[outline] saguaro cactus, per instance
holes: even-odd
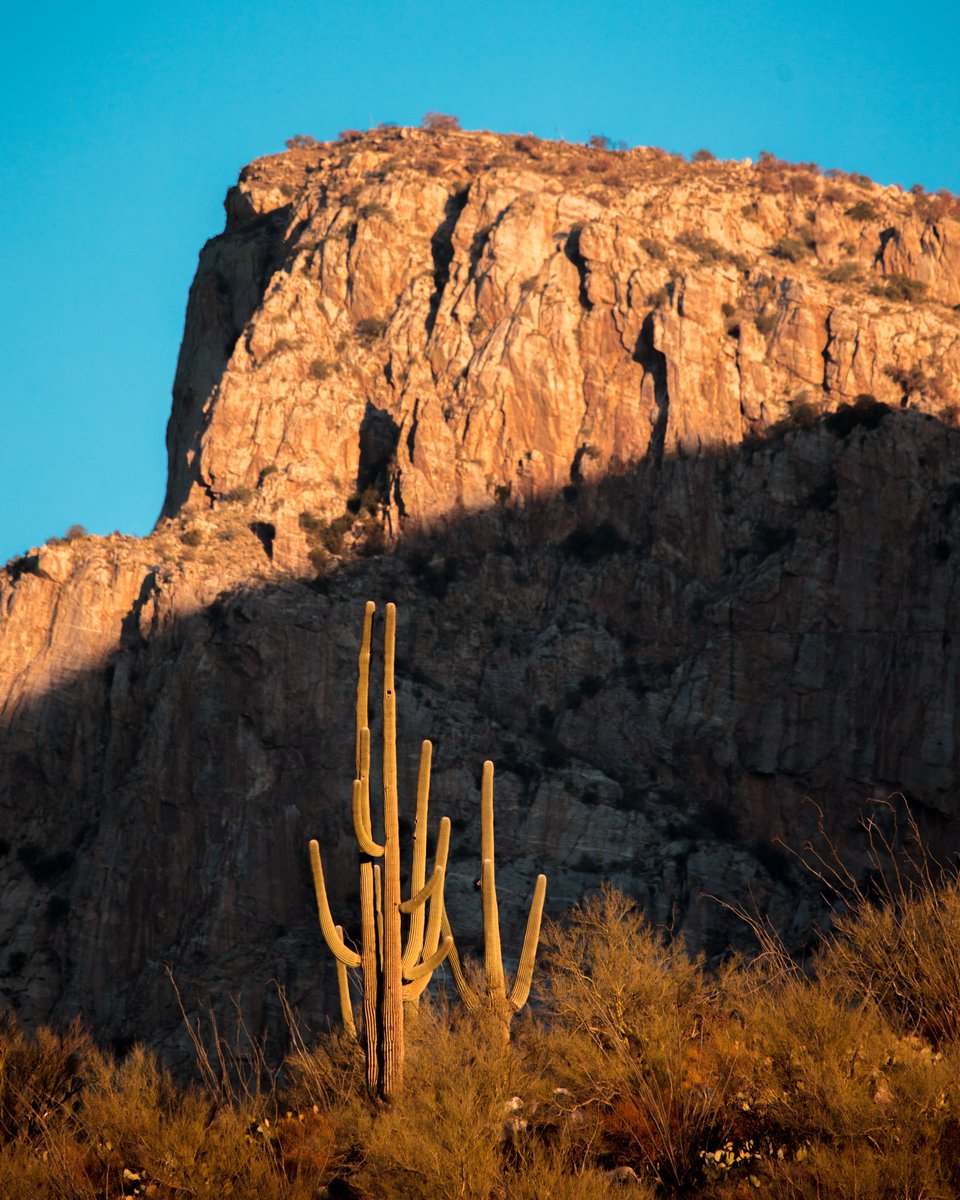
[[[502,958],[495,873],[493,801],[494,765],[490,760],[483,763],[481,790],[481,886],[484,944],[484,977],[487,1002],[499,1012],[507,1026],[515,1013],[523,1007],[529,995],[539,937],[546,887],[546,875],[539,874],[536,881],[517,971],[511,991],[507,994]],[[456,988],[464,1003],[473,1012],[479,1011],[484,1001],[467,979],[454,944],[446,911],[442,915],[442,932],[451,942],[448,956]]]
[[[374,841],[370,808],[370,736],[368,707],[372,628],[375,603],[366,604],[360,650],[356,710],[356,775],[352,787],[353,828],[360,853],[361,940],[359,953],[347,945],[341,927],[334,924],[327,898],[318,842],[310,840],[310,857],[321,929],[337,964],[339,990],[345,1029],[355,1030],[347,980],[347,968],[361,968],[363,1000],[363,1035],[367,1066],[367,1081],[370,1092],[388,1101],[403,1088],[404,1041],[403,1036],[404,1002],[417,1002],[431,976],[453,946],[452,936],[442,935],[443,890],[450,831],[449,818],[440,819],[432,876],[426,880],[428,802],[432,746],[425,740],[421,748],[409,899],[403,901],[401,895],[394,674],[396,610],[392,603],[386,606],[383,666],[383,843]],[[402,933],[402,917],[409,917],[405,948]]]

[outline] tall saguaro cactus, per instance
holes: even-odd
[[[523,1007],[529,995],[538,943],[546,889],[546,876],[540,873],[536,879],[517,971],[511,991],[507,993],[502,957],[495,874],[493,798],[494,766],[491,761],[484,761],[481,788],[481,887],[484,945],[484,978],[487,1002],[498,1011],[507,1027],[513,1015]],[[442,915],[442,933],[451,940],[448,956],[456,988],[465,1005],[473,1012],[479,1011],[484,1000],[467,979],[454,944],[446,911]]]
[[[334,923],[327,898],[318,841],[310,841],[310,857],[321,929],[336,962],[345,1029],[354,1029],[346,972],[348,968],[361,968],[363,995],[363,1031],[369,1092],[388,1101],[402,1089],[404,1053],[404,1002],[415,1002],[453,946],[452,936],[442,934],[443,891],[450,832],[449,818],[440,819],[432,876],[426,880],[428,801],[432,747],[429,741],[422,742],[419,771],[409,899],[401,898],[396,732],[396,700],[394,681],[396,610],[392,603],[386,606],[383,665],[383,843],[375,841],[371,822],[370,780],[369,681],[374,602],[366,602],[359,660],[356,712],[356,774],[352,787],[353,827],[360,854],[361,937],[359,954],[345,943],[342,928]],[[403,940],[403,916],[408,918],[406,945]]]

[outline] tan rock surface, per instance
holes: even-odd
[[[172,962],[188,998],[237,996],[255,1026],[278,1032],[274,977],[316,1018],[334,987],[311,913],[304,846],[309,835],[322,837],[336,906],[349,917],[356,887],[349,834],[350,703],[359,616],[367,595],[399,602],[401,715],[410,780],[416,739],[430,735],[437,745],[436,809],[456,819],[449,904],[467,943],[477,935],[475,795],[483,757],[496,758],[503,917],[515,942],[536,870],[550,874],[549,905],[558,914],[603,876],[640,895],[650,912],[715,953],[736,933],[726,913],[700,893],[755,899],[793,940],[805,936],[817,892],[770,843],[777,835],[798,846],[815,826],[805,795],[824,806],[846,847],[863,800],[901,789],[944,848],[956,839],[960,441],[960,224],[926,199],[777,164],[684,163],[653,149],[617,154],[492,135],[394,130],[256,161],[227,196],[227,231],[205,247],[190,296],[168,435],[170,470],[164,516],[150,539],[88,538],[38,549],[0,572],[0,778],[5,998],[30,1020],[83,1013],[102,1036],[182,1042],[162,964]]]

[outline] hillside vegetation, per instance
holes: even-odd
[[[715,972],[646,925],[628,897],[606,886],[548,931],[540,972],[540,1006],[505,1042],[500,1021],[434,1001],[413,1021],[406,1092],[389,1106],[369,1101],[358,1044],[337,1033],[307,1042],[289,1012],[293,1047],[280,1072],[269,1071],[257,1046],[197,1030],[198,1082],[181,1086],[141,1047],[118,1059],[97,1048],[78,1028],[28,1038],[9,1022],[0,1036],[0,1195],[23,1198],[226,1197],[289,1200],[311,1197],[508,1198],[699,1197],[855,1197],[859,1200],[933,1200],[960,1195],[960,1102],[955,1085],[960,1059],[960,888],[921,858],[912,882],[898,872],[882,873],[871,900],[833,859],[819,861],[823,881],[847,898],[847,911],[804,973],[759,924],[760,950],[752,961],[734,960]]]

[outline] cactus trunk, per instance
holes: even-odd
[[[427,810],[432,746],[424,741],[421,751],[410,899],[402,901],[401,884],[396,732],[396,700],[394,675],[396,618],[395,605],[387,604],[384,642],[382,779],[384,844],[374,841],[370,810],[369,677],[374,603],[367,602],[360,647],[356,711],[356,773],[351,796],[353,825],[360,856],[361,939],[359,955],[347,945],[340,927],[334,925],[326,894],[318,844],[311,840],[310,851],[321,929],[337,963],[338,980],[345,1030],[355,1032],[346,976],[347,968],[360,968],[363,999],[363,1038],[367,1068],[369,1093],[388,1101],[402,1091],[404,1063],[404,1001],[415,1003],[453,944],[442,928],[444,874],[449,844],[450,823],[446,817],[440,820],[433,875],[426,881]],[[403,916],[410,917],[406,949],[403,943]]]

